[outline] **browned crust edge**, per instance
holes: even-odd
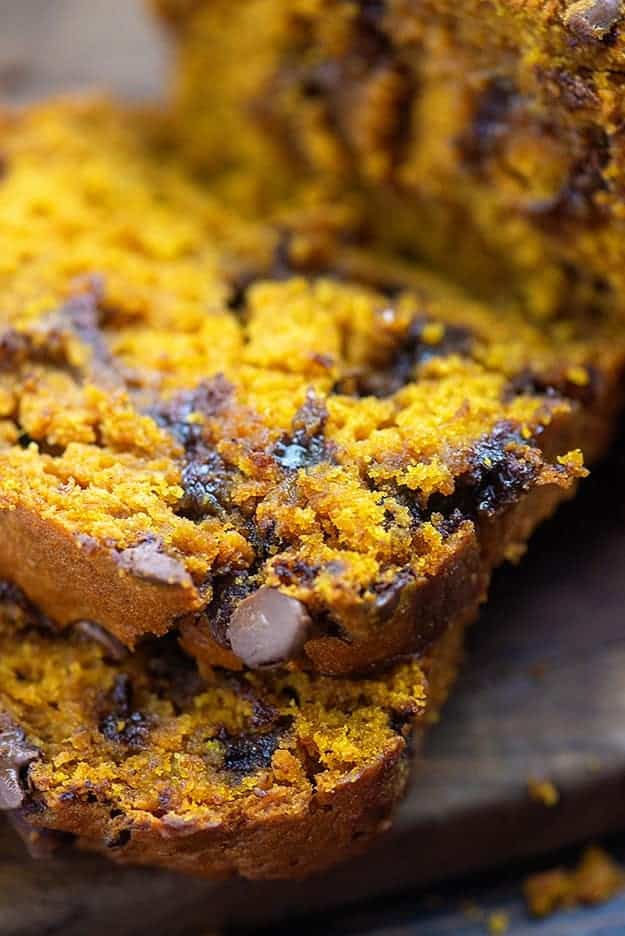
[[[171,584],[141,578],[123,570],[119,564],[119,553],[90,541],[81,542],[79,537],[66,531],[56,522],[42,518],[24,508],[0,510],[0,576],[17,584],[32,601],[57,623],[63,626],[82,619],[95,620],[131,648],[145,631],[161,636],[170,628],[173,620],[200,607],[199,597],[190,577],[187,584]]]

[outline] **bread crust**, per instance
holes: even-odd
[[[189,576],[182,584],[142,579],[120,568],[118,551],[106,548],[94,541],[81,542],[80,537],[65,530],[57,523],[18,506],[12,509],[0,510],[0,577],[14,582],[59,625],[66,626],[82,620],[96,620],[131,648],[145,631],[160,636],[170,629],[172,621],[200,607],[199,595]]]

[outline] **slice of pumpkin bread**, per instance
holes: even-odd
[[[156,865],[208,877],[292,878],[321,870],[363,850],[389,823],[389,814],[405,789],[410,767],[410,753],[428,720],[438,709],[456,672],[464,622],[458,619],[427,657],[405,661],[375,678],[338,679],[300,671],[238,674],[217,670],[201,673],[170,636],[146,642],[132,655],[103,632],[81,626],[56,635],[45,621],[32,616],[22,597],[10,586],[3,586],[0,613],[0,804],[30,844],[45,843],[48,852],[67,837],[120,863]]]
[[[296,659],[327,673],[348,673],[420,649],[481,602],[494,564],[520,554],[532,530],[584,473],[579,447],[592,459],[604,450],[619,405],[625,338],[606,315],[558,317],[537,328],[516,311],[480,305],[426,274],[340,244],[335,236],[244,220],[186,177],[175,159],[158,147],[155,121],[101,104],[56,104],[5,121],[0,138],[5,167],[0,186],[0,571],[59,625],[91,620],[131,647],[142,636],[180,628],[185,647],[207,664],[262,666]]]
[[[155,0],[155,4],[174,27],[179,54],[176,75],[176,117],[182,143],[194,164],[231,173],[237,165],[248,167],[233,186],[239,197],[250,198],[246,175],[257,179],[257,189],[278,199],[307,176],[317,184],[364,190],[363,209],[372,237],[418,252],[483,294],[517,295],[539,316],[557,311],[576,294],[622,307],[625,265],[623,200],[625,173],[623,73],[625,8],[619,0],[369,0],[242,0],[234,6],[226,0]]]

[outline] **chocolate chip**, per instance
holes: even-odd
[[[100,719],[99,730],[107,740],[117,743],[126,745],[133,750],[139,750],[143,748],[147,741],[151,725],[150,718],[137,710],[132,710],[133,688],[129,675],[121,673],[117,675],[109,694],[110,711]]]
[[[278,578],[281,584],[285,586],[294,585],[306,586],[308,587],[312,586],[321,568],[319,564],[312,564],[303,560],[289,557],[288,559],[277,559],[272,564],[272,571]],[[330,562],[324,566],[325,570],[331,572],[331,574],[341,574],[342,568],[338,570],[329,568]]]
[[[115,389],[125,386],[124,377],[108,346],[101,322],[101,312],[98,305],[103,293],[103,285],[97,277],[90,277],[75,285],[83,291],[68,299],[63,305],[43,316],[26,333],[9,329],[0,334],[0,369],[14,369],[29,361],[43,363],[65,371],[79,383],[87,379],[107,388]],[[91,352],[84,364],[77,365],[72,354],[72,339],[89,348]]]
[[[161,426],[171,433],[189,454],[202,443],[203,429],[201,424],[190,419],[192,414],[200,413],[207,418],[212,418],[222,413],[232,398],[233,387],[221,373],[214,377],[204,381],[191,391],[183,391],[167,402],[149,411],[149,415]]]
[[[14,328],[9,328],[0,333],[0,369],[8,369],[13,368],[27,358],[29,349],[30,343],[26,335],[18,331]]]
[[[593,125],[586,128],[580,135],[580,143],[584,152],[569,167],[568,176],[558,192],[550,198],[530,203],[526,209],[528,215],[534,223],[546,230],[561,232],[565,223],[581,221],[589,225],[601,221],[604,216],[605,210],[596,200],[597,193],[607,190],[608,184],[604,172],[611,159],[611,145],[609,137],[603,128]]]
[[[491,433],[482,437],[473,447],[468,470],[456,479],[454,494],[448,495],[433,495],[428,502],[428,514],[441,514],[444,519],[454,516],[457,523],[458,513],[465,519],[476,519],[493,516],[500,510],[518,501],[521,496],[528,491],[538,475],[540,464],[537,450],[528,445],[509,424],[503,423],[495,428]]]
[[[213,598],[201,617],[206,621],[214,638],[221,646],[229,648],[228,627],[235,607],[257,589],[253,578],[246,570],[237,575],[228,575],[221,579],[216,579],[213,588]]]
[[[486,161],[495,154],[510,128],[512,117],[518,105],[518,91],[508,77],[494,76],[487,82],[477,98],[475,111],[472,120],[466,130],[457,137],[456,144],[464,162],[468,168],[478,175],[484,174]]]
[[[280,738],[279,734],[272,733],[257,735],[247,734],[232,736],[223,731],[220,738],[225,747],[223,767],[236,773],[248,773],[269,767],[274,753],[278,746]]]
[[[405,572],[399,572],[394,581],[380,588],[375,600],[375,612],[377,623],[383,623],[389,620],[394,615],[400,604],[402,593],[412,578],[412,574]]]
[[[154,641],[149,644],[150,655],[147,665],[147,669],[150,679],[150,692],[171,702],[177,713],[186,712],[193,708],[195,697],[205,689],[205,684],[194,662],[181,650],[176,633],[170,633]]]
[[[7,725],[0,733],[0,810],[11,810],[18,809],[23,803],[25,795],[25,779],[22,771],[40,756],[40,751],[28,742],[23,731],[19,728],[14,726],[6,719],[0,720],[0,726]]]
[[[336,388],[337,392],[360,396],[372,396],[383,398],[393,395],[415,378],[417,368],[434,358],[456,355],[467,357],[471,355],[475,339],[471,331],[465,327],[434,322],[424,317],[417,317],[413,321],[404,337],[386,365],[353,375],[345,381],[340,382]],[[437,341],[428,340],[427,330],[429,326],[441,324],[440,336]]]
[[[158,584],[175,585],[191,585],[191,577],[180,560],[168,555],[162,551],[163,543],[155,537],[143,541],[136,546],[125,549],[119,555],[118,562],[120,567],[138,577]]]
[[[262,587],[240,603],[231,617],[228,628],[228,637],[233,651],[250,668],[274,665],[297,656],[302,650],[311,626],[311,619],[302,603],[274,588]]]
[[[111,700],[115,708],[116,715],[128,715],[131,706],[133,695],[133,688],[132,683],[128,674],[123,673],[116,675],[111,692]]]
[[[564,17],[564,24],[577,38],[588,41],[593,40],[600,41],[606,38],[621,16],[622,8],[622,0],[577,0],[567,8]]]
[[[555,68],[553,69],[545,69],[542,73],[542,78],[546,84],[549,91],[563,101],[566,106],[572,110],[578,110],[599,106],[600,100],[591,74],[581,68],[579,74],[574,74],[563,68]]]
[[[334,452],[331,445],[324,439],[324,431],[328,416],[325,401],[316,397],[314,393],[309,392],[305,402],[294,416],[291,434],[285,434],[275,445],[272,453],[278,463],[287,471],[295,471],[315,466],[324,461],[332,461]]]
[[[104,656],[112,662],[120,662],[126,657],[128,652],[121,642],[95,622],[87,620],[82,620],[75,623],[74,628],[81,636],[100,645],[104,651]]]
[[[181,474],[181,484],[184,494],[176,509],[177,514],[199,522],[207,516],[225,517],[229,501],[229,492],[232,476],[225,463],[216,451],[203,446],[185,465]]]

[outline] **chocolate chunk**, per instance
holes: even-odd
[[[122,673],[117,675],[109,695],[110,711],[100,719],[99,730],[107,740],[117,743],[126,745],[133,750],[139,750],[143,748],[147,741],[151,725],[150,719],[140,711],[132,709],[133,693],[133,687],[129,676]]]
[[[246,570],[237,575],[228,575],[221,579],[216,580],[213,587],[213,598],[206,610],[202,615],[208,623],[211,632],[216,641],[223,647],[230,648],[228,636],[228,628],[235,606],[255,591],[256,587],[254,580]]]
[[[64,370],[79,383],[88,379],[106,388],[115,389],[125,386],[124,377],[108,346],[102,327],[101,314],[98,304],[101,299],[104,288],[98,277],[90,277],[77,284],[83,291],[69,298],[63,305],[43,316],[25,332],[9,329],[0,334],[0,369],[15,369],[28,361],[39,362]],[[76,365],[72,351],[72,339],[89,348],[91,353],[84,364]]]
[[[104,649],[104,656],[112,662],[120,662],[127,656],[128,652],[121,642],[95,622],[87,620],[82,620],[75,623],[74,628],[81,636],[98,644]]]
[[[456,525],[460,516],[465,519],[475,520],[484,517],[492,517],[500,510],[516,502],[528,490],[538,474],[540,462],[536,458],[537,452],[520,437],[512,426],[504,423],[480,439],[474,446],[468,471],[456,479],[455,492],[450,495],[433,495],[428,502],[428,514],[441,514],[444,519],[453,517]]]
[[[311,619],[302,603],[274,588],[262,587],[240,603],[231,617],[228,628],[228,637],[233,651],[250,668],[274,665],[297,656],[302,650],[311,626]]]
[[[176,633],[170,633],[150,643],[150,656],[147,666],[150,679],[150,690],[160,698],[165,698],[170,701],[178,713],[188,711],[193,708],[195,697],[205,689],[205,683],[201,676],[195,663],[181,650]]]
[[[19,728],[12,725],[8,718],[0,718],[0,727],[6,726],[0,732],[0,810],[11,810],[18,809],[23,803],[25,795],[25,779],[23,771],[40,756],[40,751],[28,742],[23,731]]]
[[[408,584],[412,579],[412,574],[408,572],[399,572],[394,581],[380,588],[375,600],[375,612],[377,623],[383,623],[389,620],[395,613],[400,603],[403,592]]]
[[[121,829],[117,835],[106,843],[109,849],[116,849],[121,848],[128,844],[131,838],[131,831],[128,829]]]
[[[424,317],[416,317],[411,324],[401,343],[385,366],[354,375],[336,387],[337,392],[360,396],[372,396],[383,398],[393,395],[415,378],[417,368],[433,358],[455,355],[470,357],[474,343],[474,335],[465,327],[435,322]],[[428,333],[428,328],[440,325],[440,335],[433,341]]]
[[[587,108],[599,106],[600,100],[591,74],[580,68],[580,74],[572,73],[563,68],[555,68],[542,71],[542,76],[547,85],[547,90],[562,100],[567,107],[575,111]]]
[[[272,571],[278,578],[281,584],[286,586],[295,585],[312,586],[321,568],[319,564],[312,564],[300,559],[293,559],[290,557],[287,559],[277,559],[272,564]],[[325,569],[332,572],[327,563]]]
[[[606,191],[609,185],[603,172],[611,160],[611,144],[608,136],[603,128],[595,125],[586,128],[581,137],[583,144],[583,153],[569,168],[568,176],[561,188],[553,197],[531,203],[527,207],[527,213],[531,220],[544,229],[561,233],[563,223],[579,221],[589,225],[602,220],[605,210],[598,203],[595,197],[599,192]]]
[[[221,373],[199,384],[194,390],[181,392],[166,403],[149,411],[149,415],[161,426],[170,432],[185,449],[188,454],[202,444],[203,430],[202,425],[190,419],[192,414],[199,413],[208,418],[218,416],[227,406],[233,394],[233,387]]]
[[[253,284],[259,280],[259,273],[255,270],[242,270],[232,277],[230,284],[231,288],[231,293],[228,302],[228,307],[237,313],[244,308],[247,300],[247,294],[248,290]]]
[[[502,76],[495,76],[486,83],[477,100],[474,116],[469,127],[457,138],[456,143],[465,164],[476,174],[481,175],[485,172],[485,164],[497,151],[510,128],[512,117],[518,106],[519,96],[516,88],[509,78]]]
[[[229,503],[229,490],[232,474],[217,452],[207,447],[201,447],[190,459],[182,470],[181,480],[184,495],[177,508],[177,514],[196,521],[201,520],[207,516],[224,517]]]
[[[0,369],[9,369],[14,367],[27,358],[30,344],[27,336],[13,328],[9,328],[0,333]]]
[[[145,540],[136,546],[125,549],[119,555],[118,562],[120,567],[139,577],[158,584],[175,585],[191,585],[191,578],[181,561],[162,552],[162,542],[155,538]]]
[[[278,746],[280,738],[278,734],[272,732],[264,735],[249,735],[229,736],[224,731],[220,739],[225,747],[224,760],[223,764],[225,768],[236,773],[249,773],[269,767],[274,753]]]
[[[193,390],[180,393],[171,400],[150,412],[155,421],[173,435],[184,448],[185,457],[181,475],[181,483],[184,493],[175,513],[179,515],[198,522],[209,516],[223,517],[230,506],[229,494],[234,474],[208,439],[205,425],[191,417],[198,412],[207,419],[215,418],[226,409],[232,397],[233,387],[220,373],[214,378],[204,381]]]
[[[304,468],[310,468],[324,461],[332,461],[333,453],[331,445],[327,443],[324,437],[324,431],[328,416],[325,401],[309,392],[305,402],[294,416],[291,434],[285,434],[274,446],[273,455],[281,466],[288,471],[294,471]]]
[[[622,0],[577,0],[567,8],[564,17],[564,24],[578,39],[589,41],[600,41],[605,39],[616,24],[622,14]]]

